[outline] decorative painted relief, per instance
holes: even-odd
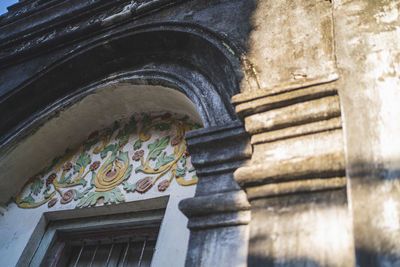
[[[78,150],[66,150],[65,156],[55,158],[50,166],[29,180],[17,197],[16,202],[20,208],[34,208],[46,204],[50,208],[58,203],[65,204],[75,201],[77,207],[87,207],[105,203],[106,204],[124,202],[127,194],[137,193],[144,194],[155,185],[160,192],[167,190],[174,178],[179,185],[186,186],[196,184],[198,180],[190,161],[190,156],[187,150],[184,135],[189,130],[199,128],[198,124],[190,122],[187,117],[182,118],[166,113],[162,115],[148,115],[132,116],[128,122],[115,121],[113,127],[99,131],[93,132]]]

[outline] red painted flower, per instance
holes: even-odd
[[[63,170],[67,172],[67,171],[71,170],[73,166],[71,162],[66,163],[63,167]]]
[[[168,180],[165,180],[161,181],[158,185],[158,190],[161,192],[165,191],[168,187],[169,186],[169,182]]]
[[[46,180],[46,186],[48,186],[53,183],[54,179],[57,177],[55,173],[53,173],[50,175],[49,176]]]
[[[153,186],[152,181],[153,181],[152,177],[148,176],[138,181],[136,185],[136,190],[137,192],[142,194],[146,192]]]
[[[132,157],[132,160],[137,161],[139,161],[142,156],[143,158],[144,154],[144,150],[138,150],[140,151],[136,151]]]
[[[166,113],[162,115],[161,119],[164,120],[169,119],[172,115],[170,113]]]
[[[174,136],[171,140],[171,145],[174,146],[178,145],[180,143],[181,139],[179,136]]]
[[[184,154],[184,155],[186,158],[190,157],[190,154],[188,150],[186,150]]]
[[[58,199],[56,198],[51,199],[48,203],[48,208],[51,208],[52,207],[57,203]]]
[[[75,191],[72,189],[69,190],[64,193],[60,202],[62,204],[66,204],[72,201],[73,197],[74,199]]]
[[[89,168],[91,170],[89,171],[94,171],[99,168],[100,164],[100,161],[96,161],[92,163]]]

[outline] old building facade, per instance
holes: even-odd
[[[400,93],[400,1],[336,0],[209,0],[21,0],[0,17],[0,240],[0,261],[2,266],[27,266],[77,264],[101,266],[111,262],[159,266],[400,266],[400,224],[399,137]],[[98,255],[109,255],[101,260]]]

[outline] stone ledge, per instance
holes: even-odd
[[[239,104],[267,97],[270,98],[276,95],[287,93],[289,94],[298,90],[320,86],[323,87],[327,86],[330,87],[332,86],[328,84],[337,80],[339,76],[336,72],[328,77],[318,77],[312,80],[306,80],[302,82],[300,81],[294,81],[283,83],[276,85],[272,86],[269,88],[263,88],[259,90],[254,90],[241,93],[233,96],[231,101],[234,105],[239,106]],[[255,104],[248,104],[249,108]]]
[[[310,192],[321,191],[333,189],[344,188],[346,187],[346,177],[341,177],[339,178],[317,178],[299,181],[291,181],[279,183],[269,184],[264,185],[256,187],[248,187],[246,190],[249,201],[259,198],[272,197],[281,195],[285,195],[301,193]]]
[[[277,182],[284,180],[291,180],[295,179],[299,180],[303,180],[315,177],[339,177],[344,176],[345,165],[344,152],[330,154],[313,156],[300,158],[295,158],[287,160],[267,162],[249,166],[244,166],[236,170],[234,174],[235,179],[240,185],[245,187]]]
[[[260,164],[268,164],[272,162],[279,165],[281,161],[286,161],[291,160],[296,161],[303,158],[315,157],[338,153],[343,154],[344,153],[343,142],[343,133],[341,129],[328,131],[308,135],[304,135],[294,138],[286,139],[273,142],[258,144],[254,145],[254,151],[251,163],[255,165]]]
[[[251,212],[248,210],[244,211],[234,212],[229,213],[215,214],[206,216],[196,217],[191,218],[187,225],[190,230],[199,230],[211,228],[222,227],[236,226],[241,225],[246,225],[250,223],[251,219]]]
[[[224,192],[211,195],[202,196],[198,196],[182,200],[179,204],[179,209],[190,219],[201,216],[212,214],[216,214],[234,212],[250,209],[250,205],[247,199],[246,193],[242,190],[236,191]]]
[[[273,142],[285,139],[299,137],[305,135],[315,134],[327,131],[336,130],[342,128],[342,122],[340,117],[335,117],[335,118],[314,122],[309,123],[290,127],[282,129],[265,132],[258,134],[253,135],[251,138],[251,143],[253,145],[262,143]]]
[[[247,131],[251,133],[257,133],[284,128],[296,125],[308,123],[340,116],[341,109],[340,111],[339,99],[337,95],[333,96],[327,96],[322,98],[295,104],[257,114],[251,115],[245,118],[245,126]]]

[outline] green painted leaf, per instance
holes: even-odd
[[[79,192],[78,190],[74,190],[75,192],[74,199],[75,201],[82,198],[92,189],[94,188],[92,187],[90,187],[84,190],[85,191]]]
[[[86,186],[87,182],[85,179],[81,178],[78,182],[74,183],[74,185],[82,185],[84,188]]]
[[[139,138],[134,144],[133,146],[134,150],[140,149],[142,145],[142,142]]]
[[[109,136],[113,134],[113,132],[119,128],[119,123],[118,121],[114,121],[113,127],[110,129],[109,129],[105,132],[105,136]]]
[[[145,127],[151,124],[153,119],[152,117],[148,115],[144,115],[143,120],[142,118],[142,123],[143,127]]]
[[[50,193],[51,192],[46,191],[46,193],[44,195],[45,198],[49,198],[54,191]]]
[[[95,186],[95,182],[94,182],[96,174],[94,171],[92,171],[92,175],[90,183],[91,186]]]
[[[186,157],[184,156],[182,156],[180,160],[180,161],[183,167],[184,166],[186,165]]]
[[[166,147],[168,144],[170,137],[168,136],[166,136],[161,139],[162,140],[157,139],[151,144],[148,145],[149,150],[149,154],[151,154],[150,159],[156,159],[160,154]]]
[[[176,177],[181,177],[185,176],[185,174],[187,169],[186,167],[183,169],[177,168],[175,174]]]
[[[136,132],[136,122],[134,118],[135,117],[131,117],[129,123],[125,124],[124,128],[119,131],[116,137],[116,138],[120,140],[119,145],[121,146],[125,145],[128,141],[130,135]]]
[[[157,157],[161,154],[162,150],[156,150],[151,154],[150,159],[153,160],[157,159]]]
[[[36,180],[32,183],[32,184],[30,188],[32,192],[34,195],[38,195],[40,192],[42,188],[44,183],[43,182],[42,180],[38,179]]]
[[[34,204],[35,202],[35,201],[31,195],[30,193],[28,196],[22,199],[21,199],[20,203]]]
[[[86,151],[90,150],[92,146],[99,142],[99,138],[95,138],[95,139],[87,141],[83,144],[83,148],[85,152]]]
[[[119,190],[115,192],[116,200],[119,202],[123,202],[125,201],[124,197],[120,191]]]
[[[143,170],[144,168],[145,167],[141,165],[135,169],[135,173],[139,173],[138,172]]]
[[[84,153],[83,151],[76,162],[76,165],[74,165],[74,170],[75,172],[79,172],[81,168],[86,168],[87,165],[90,164],[91,160],[89,153],[88,155],[84,150]]]
[[[129,161],[129,156],[128,152],[120,152],[118,156],[118,159],[126,163]]]
[[[126,180],[130,178],[133,167],[132,163],[131,166],[130,164],[127,170],[126,174],[123,180],[125,181]]]
[[[160,142],[158,150],[159,149],[165,149],[168,144],[168,143],[170,139],[170,137],[168,136],[166,136],[162,138]]]
[[[159,139],[156,139],[154,142],[148,145],[149,151],[150,154],[152,152],[158,147],[159,143]]]
[[[87,207],[92,206],[96,204],[98,199],[100,198],[104,198],[104,203],[113,203],[124,202],[125,200],[123,195],[121,192],[118,188],[114,188],[113,190],[106,192],[91,192],[81,199],[81,200],[77,205],[78,208],[83,207]]]
[[[106,157],[108,152],[110,152],[110,150],[113,154],[117,154],[116,153],[118,149],[118,148],[117,144],[112,144],[107,146],[101,151],[100,155],[102,159]]]
[[[74,167],[73,168],[75,173],[80,171],[80,168],[82,168],[78,165],[74,165]]]
[[[71,177],[72,179],[72,174],[69,174],[71,175],[65,177],[59,180],[61,181],[57,182],[60,184],[66,184],[70,183]]]
[[[163,152],[159,158],[158,159],[154,169],[155,170],[157,171],[159,168],[175,160],[175,157],[173,155],[169,156],[166,156],[166,152]]]
[[[170,123],[159,123],[155,125],[154,126],[155,129],[160,131],[164,131],[170,129],[172,122]]]
[[[187,171],[190,173],[195,171],[195,169],[196,168],[192,167]]]
[[[109,203],[110,201],[110,194],[105,194],[104,197],[104,203]]]
[[[127,192],[135,192],[136,188],[136,183],[132,184],[129,184],[129,183],[125,181],[123,184],[123,189]]]

